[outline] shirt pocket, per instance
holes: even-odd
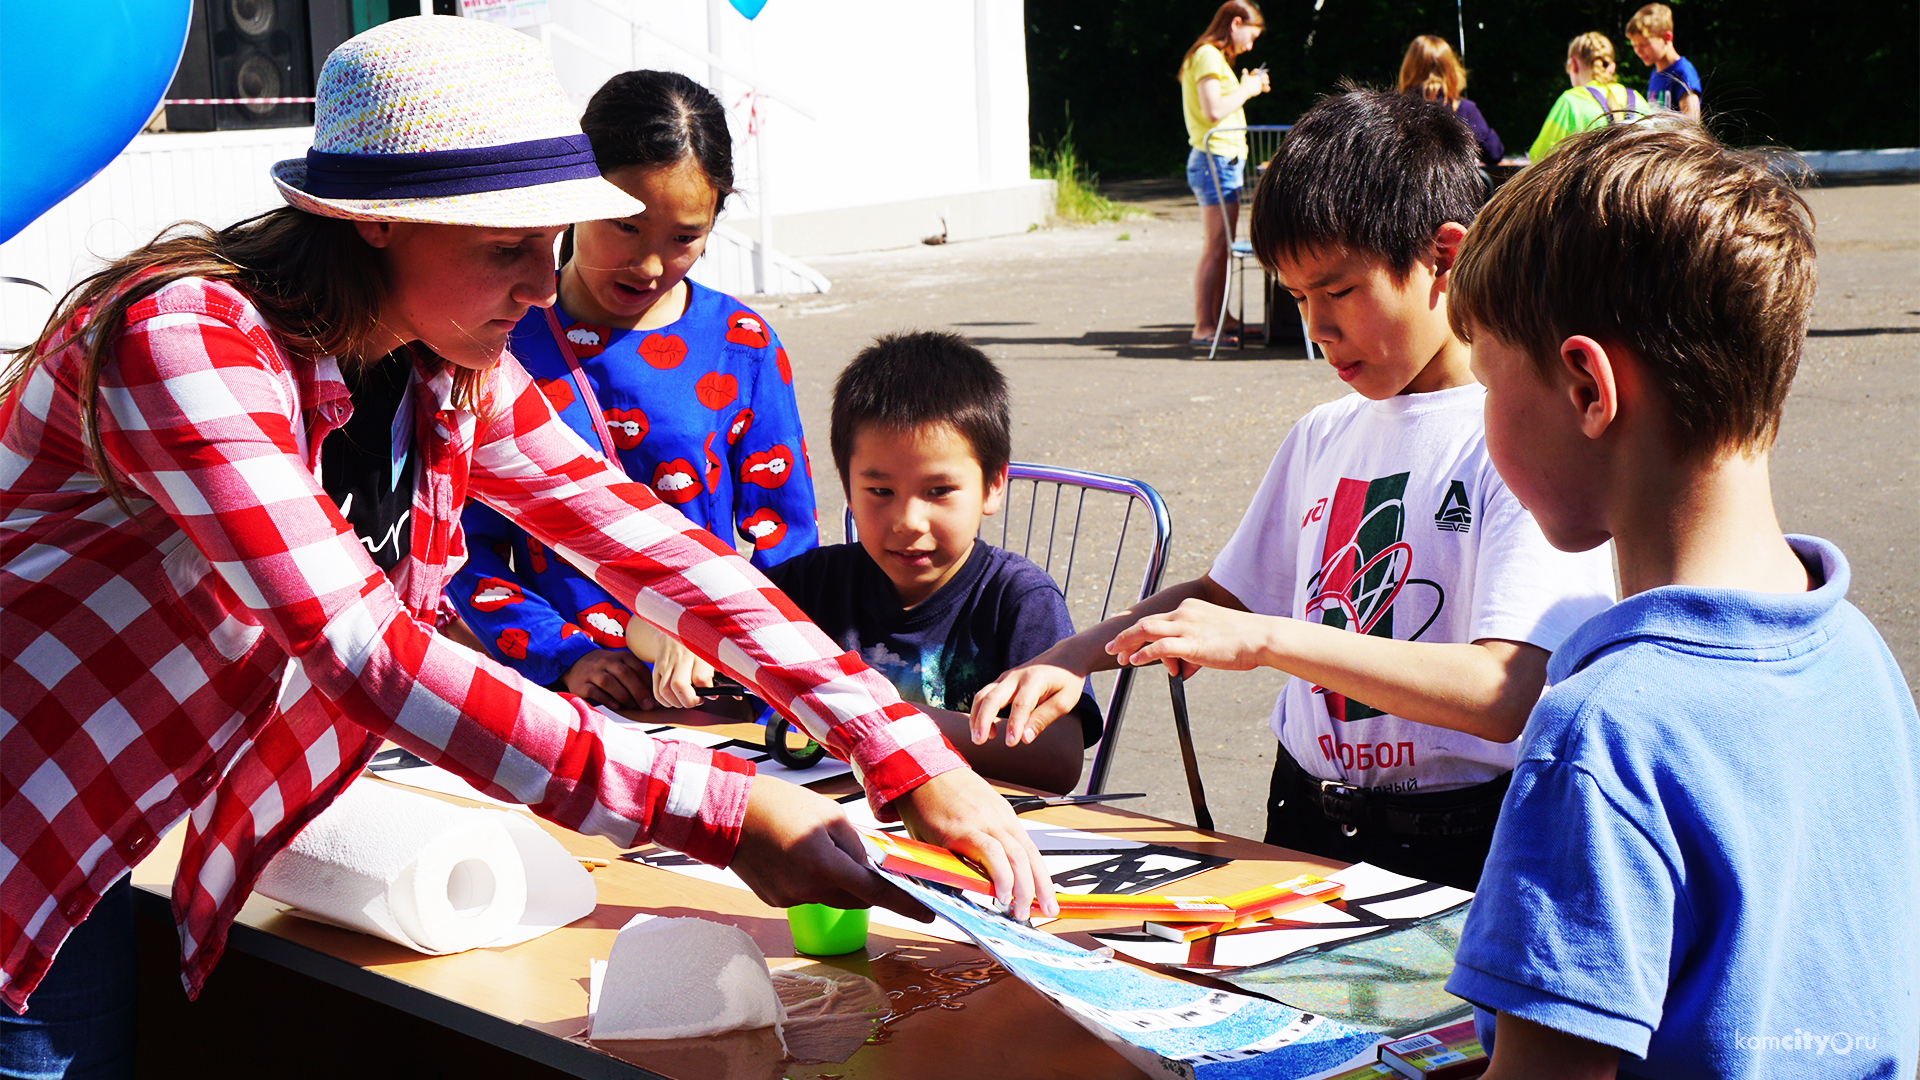
[[[173,594],[162,600],[186,618],[215,652],[226,661],[233,662],[245,656],[259,641],[265,628],[237,603],[230,607],[221,600],[223,596],[232,597],[199,549],[182,535],[177,545],[162,558],[163,583]]]

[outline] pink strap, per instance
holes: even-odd
[[[617,469],[623,469],[617,450],[596,395],[556,316],[554,308],[550,306],[543,310],[558,349],[568,364],[582,404],[589,412],[591,421],[607,459]]]

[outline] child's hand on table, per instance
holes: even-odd
[[[625,708],[651,710],[655,705],[647,671],[634,655],[626,651],[602,649],[584,654],[567,669],[560,682],[568,692],[593,703],[617,709]]]
[[[715,672],[712,667],[676,639],[636,616],[629,623],[626,634],[629,651],[639,659],[653,664],[651,687],[652,698],[663,708],[695,708],[700,706],[701,700],[694,687],[712,687]]]

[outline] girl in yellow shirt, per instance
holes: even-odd
[[[1186,178],[1202,209],[1204,245],[1194,278],[1195,320],[1190,345],[1208,348],[1219,331],[1222,345],[1236,345],[1240,326],[1218,327],[1229,249],[1238,215],[1239,197],[1248,149],[1244,129],[1208,137],[1215,128],[1245,129],[1244,102],[1271,88],[1265,69],[1235,75],[1231,62],[1251,47],[1264,28],[1264,18],[1252,0],[1229,0],[1221,5],[1207,28],[1187,51],[1178,74],[1190,147]]]

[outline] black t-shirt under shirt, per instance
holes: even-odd
[[[321,446],[321,476],[323,489],[331,496],[375,563],[384,571],[391,571],[408,551],[417,454],[413,437],[413,416],[409,389],[410,362],[404,354],[395,354],[376,364],[355,370],[342,367],[342,376],[350,391],[353,410],[347,423],[327,436]]]
[[[968,711],[978,690],[1008,669],[1030,660],[1074,631],[1060,589],[1044,570],[1023,557],[978,540],[957,574],[920,605],[903,610],[894,584],[858,543],[827,546],[802,553],[767,571],[768,578],[828,635],[890,681],[907,701],[960,712]],[[1083,726],[1084,746],[1097,744],[1104,724],[1091,693],[1084,693],[1074,712]]]

